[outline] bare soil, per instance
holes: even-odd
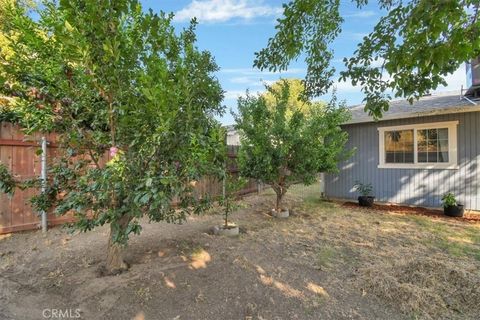
[[[244,198],[242,207],[230,217],[242,228],[238,238],[213,236],[210,228],[223,222],[222,217],[214,210],[207,215],[191,217],[183,225],[144,222],[142,234],[131,239],[126,256],[131,270],[116,276],[100,276],[98,272],[105,258],[108,228],[99,228],[89,233],[69,234],[62,228],[51,229],[45,236],[39,232],[19,233],[0,237],[0,319],[46,319],[55,310],[70,311],[70,318],[75,318],[77,309],[81,319],[393,319],[477,319],[480,312],[480,224],[455,220],[440,220],[425,216],[404,216],[378,210],[374,212],[321,201],[316,188],[297,187],[286,194],[286,206],[291,209],[289,219],[275,219],[269,214],[275,202],[274,192],[268,191]]]

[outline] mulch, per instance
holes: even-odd
[[[414,215],[427,216],[438,219],[444,219],[461,221],[473,223],[480,223],[480,214],[476,213],[469,212],[465,212],[464,217],[451,217],[444,215],[443,210],[430,209],[422,207],[415,207],[398,205],[382,204],[375,204],[371,207],[367,207],[369,208],[359,206],[359,204],[355,202],[345,202],[340,205],[349,208],[354,208],[367,210],[401,214],[410,215]]]

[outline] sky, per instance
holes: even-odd
[[[263,72],[253,68],[254,53],[260,50],[266,46],[269,38],[275,34],[275,22],[282,14],[282,4],[287,0],[148,0],[141,0],[144,9],[150,8],[155,12],[171,12],[175,13],[174,24],[179,30],[186,27],[192,17],[196,17],[199,23],[197,28],[198,48],[211,52],[220,68],[216,75],[225,91],[224,105],[228,108],[226,114],[218,120],[226,125],[235,123],[230,111],[236,112],[236,100],[248,90],[254,93],[263,91],[265,83],[269,84],[281,78],[304,78],[306,65],[302,59],[292,62],[288,70],[282,73]],[[343,57],[350,57],[363,37],[373,30],[375,25],[384,12],[380,11],[374,4],[358,9],[352,1],[342,0],[341,13],[345,20],[342,29],[342,33],[333,44],[333,48],[335,57],[333,63],[338,72],[344,68]],[[362,102],[363,96],[359,87],[355,87],[349,82],[337,82],[335,83],[338,99],[346,101],[347,105],[354,105]],[[465,71],[464,66],[446,78],[448,86],[440,88],[436,91],[460,90],[461,86],[465,86]],[[322,100],[329,100],[330,94],[318,98]]]

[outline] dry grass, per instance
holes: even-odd
[[[275,200],[274,193],[270,190],[243,198],[241,208],[230,217],[243,229],[241,235],[235,238],[217,237],[208,233],[212,226],[222,223],[220,208],[214,208],[209,215],[192,217],[183,225],[146,224],[141,236],[132,238],[127,255],[131,268],[129,272],[113,277],[98,277],[95,271],[104,260],[103,252],[108,229],[100,228],[92,232],[72,235],[67,242],[63,230],[53,229],[44,238],[38,233],[20,233],[0,240],[0,319],[38,319],[46,306],[81,307],[85,319],[221,319],[391,319],[480,319],[480,225],[457,220],[410,215],[403,213],[347,207],[320,199],[318,186],[295,186],[287,194],[285,205],[291,209],[292,216],[287,219],[275,219],[269,214]]]
[[[364,285],[365,291],[373,293],[381,298],[398,307],[407,314],[417,314],[425,318],[438,319],[448,314],[456,315],[460,317],[478,315],[480,311],[480,277],[477,269],[471,269],[471,265],[455,262],[448,259],[441,260],[424,257],[399,260],[391,264],[378,264],[360,270],[360,280]]]
[[[425,216],[406,215],[389,212],[375,212],[341,207],[339,204],[321,201],[318,197],[316,187],[297,186],[291,190],[290,198],[294,201],[301,197],[304,201],[297,212],[310,219],[310,230],[306,230],[306,234],[317,233],[313,242],[317,248],[311,258],[316,259],[320,266],[336,272],[338,277],[343,277],[339,269],[351,270],[352,276],[351,283],[365,294],[372,294],[389,304],[400,309],[405,314],[416,318],[429,319],[457,318],[462,319],[476,319],[480,313],[480,224],[465,223],[454,220],[440,220]]]

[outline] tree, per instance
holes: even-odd
[[[122,252],[130,234],[137,234],[142,230],[138,220],[144,216],[153,221],[180,222],[191,212],[198,213],[208,205],[207,200],[193,196],[194,181],[221,168],[223,163],[223,135],[214,116],[224,112],[221,103],[224,93],[213,74],[218,68],[210,53],[196,49],[195,21],[180,33],[176,33],[171,23],[173,16],[144,11],[137,0],[62,0],[58,2],[47,1],[31,14],[19,3],[2,7],[0,32],[9,40],[11,56],[0,55],[1,94],[14,98],[15,118],[28,135],[33,132],[55,132],[59,134],[59,154],[50,168],[47,191],[30,200],[37,210],[48,210],[53,208],[57,214],[73,213],[77,220],[73,226],[80,231],[87,231],[101,225],[110,224],[110,232],[106,266],[109,273],[124,270],[127,266],[123,260]],[[11,180],[2,168],[3,191],[12,191]],[[19,183],[21,187],[37,186],[37,181]]]
[[[311,103],[308,103],[308,98],[303,95],[305,88],[304,83],[299,79],[291,78],[293,79],[284,79],[284,81],[278,81],[274,83],[270,86],[271,91],[267,91],[263,93],[263,96],[269,109],[272,110],[277,107],[276,96],[272,92],[278,93],[281,92],[285,82],[288,83],[289,91],[289,95],[287,103],[288,107],[286,111],[286,117],[291,117],[292,113],[297,110],[302,113],[308,113],[311,107]],[[323,102],[316,102],[320,108]]]
[[[457,70],[461,64],[480,55],[480,29],[479,0],[426,1],[422,0],[405,1],[377,0],[379,8],[389,11],[378,22],[371,33],[363,39],[352,57],[344,59],[346,69],[340,72],[340,79],[344,81],[351,80],[352,84],[361,86],[361,90],[365,95],[366,111],[378,118],[389,108],[388,101],[392,98],[388,91],[393,91],[395,97],[405,97],[411,102],[441,85],[446,85],[445,76]],[[273,71],[286,70],[290,62],[304,53],[308,68],[306,78],[307,93],[311,96],[322,95],[332,86],[336,70],[331,64],[334,53],[330,45],[341,34],[341,25],[344,19],[340,14],[340,0],[293,0],[283,6],[283,17],[278,20],[275,35],[269,39],[267,47],[256,53],[255,66],[261,69],[268,69]],[[352,0],[360,9],[368,4],[369,0]]]
[[[223,229],[227,229],[230,227],[229,220],[230,213],[236,210],[240,206],[236,203],[239,197],[239,191],[244,187],[247,182],[243,177],[239,176],[235,176],[225,170],[223,179],[224,189],[223,193],[219,200],[219,204],[222,208],[224,217]]]
[[[296,183],[313,184],[319,172],[336,172],[338,162],[350,156],[350,152],[344,148],[349,135],[341,129],[340,125],[348,120],[349,115],[343,104],[338,108],[335,96],[327,105],[305,101],[302,108],[298,108],[290,101],[297,101],[299,97],[293,97],[290,88],[291,81],[282,80],[271,87],[267,87],[267,93],[263,95],[253,96],[249,94],[244,98],[238,99],[238,106],[239,114],[235,115],[236,121],[236,128],[241,132],[241,144],[239,152],[239,165],[242,176],[257,179],[271,186],[277,195],[275,211],[281,210],[282,199],[290,186]],[[274,98],[273,108],[269,103],[271,96]]]

